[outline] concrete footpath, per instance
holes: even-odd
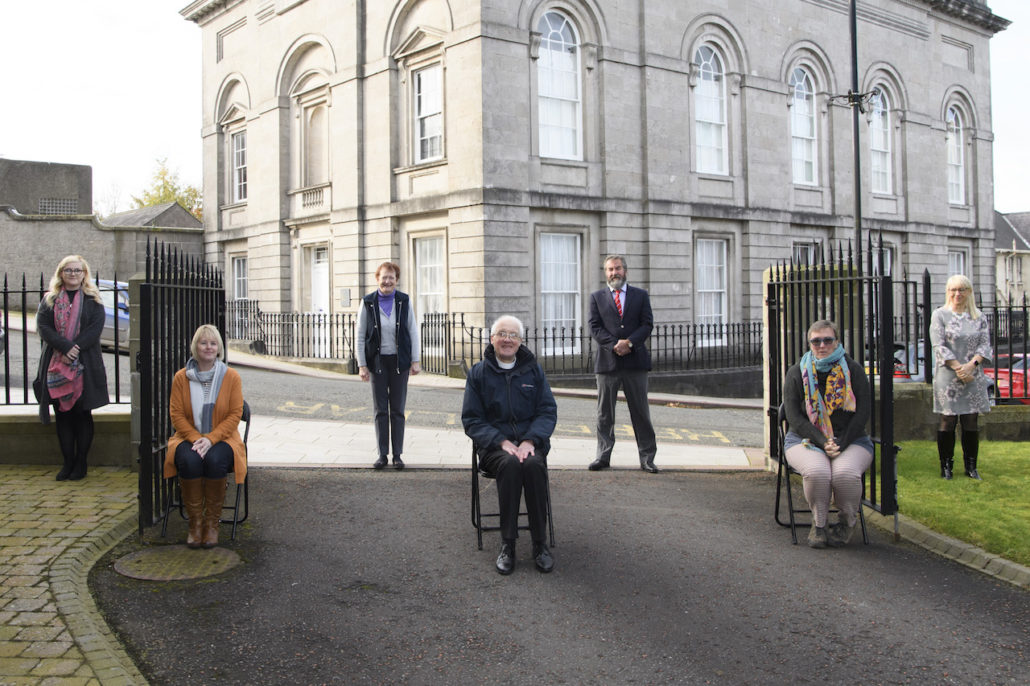
[[[99,614],[87,586],[88,572],[98,559],[137,528],[137,475],[126,470],[93,467],[82,482],[55,482],[56,466],[0,466],[0,685],[142,684],[147,683]],[[251,465],[256,468],[265,466],[369,468],[374,451],[370,426],[255,415],[250,439]],[[901,519],[899,533],[904,538],[975,569],[1030,589],[1030,570]],[[766,462],[761,450],[660,442],[656,463],[664,470],[763,470]],[[408,427],[405,459],[410,468],[468,468],[470,444],[459,426]],[[594,438],[555,438],[551,468],[583,470],[593,457]],[[761,402],[654,395],[651,402],[700,406],[760,408]],[[232,363],[320,376],[339,376],[232,351]],[[613,459],[614,468],[639,469],[632,440],[619,440]],[[411,384],[461,386],[463,381],[420,374]],[[556,390],[558,394],[593,396],[589,390]],[[261,526],[258,513],[248,526]],[[893,518],[879,523],[893,530]],[[267,456],[280,455],[274,462]]]

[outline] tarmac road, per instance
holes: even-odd
[[[506,578],[493,570],[499,540],[487,533],[485,549],[478,552],[469,518],[468,471],[410,470],[406,471],[253,469],[251,473],[252,514],[234,548],[245,562],[221,576],[193,581],[147,582],[122,577],[111,569],[114,558],[141,548],[131,536],[95,567],[89,580],[99,608],[153,684],[508,684],[541,682],[563,684],[730,684],[829,683],[1026,684],[1030,666],[1030,594],[908,545],[894,543],[873,528],[869,547],[858,540],[843,550],[817,550],[791,545],[789,534],[772,520],[773,474],[669,472],[654,476],[635,471],[554,470],[551,475],[557,545],[555,573],[542,576],[531,566],[529,540],[520,539],[518,568]],[[185,524],[174,518],[168,540],[182,540]]]
[[[315,378],[240,366],[239,369],[248,402],[256,415],[342,421],[367,424],[371,432],[373,412],[369,385],[352,376],[337,376],[333,378]],[[761,447],[763,443],[763,411],[758,408],[735,409],[724,407],[668,407],[654,403],[649,410],[660,441],[743,447]],[[409,384],[406,407],[407,425],[433,427],[445,425],[460,427],[463,387],[420,386],[426,375],[419,375]],[[565,397],[558,393],[558,423],[554,435],[582,438],[595,436],[597,405],[595,397]],[[626,405],[620,402],[615,420],[620,426],[631,422]],[[554,378],[551,383],[560,383],[560,379]]]

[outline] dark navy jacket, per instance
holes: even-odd
[[[363,306],[366,310],[367,322],[364,345],[366,365],[369,369],[378,374],[383,373],[379,357],[381,340],[380,333],[381,326],[380,309],[378,303],[378,289],[363,297]],[[394,292],[394,307],[396,332],[395,337],[397,345],[397,368],[398,374],[411,368],[412,350],[410,333],[407,326],[408,312],[410,304],[408,295],[399,291]]]
[[[557,413],[556,403],[546,378],[533,353],[521,345],[516,354],[516,366],[510,370],[502,369],[498,364],[492,343],[485,350],[484,359],[470,370],[466,383],[462,413],[462,420],[465,432],[477,445],[480,455],[497,448],[506,439],[516,444],[528,439],[534,443],[538,454],[546,456],[550,448],[550,437],[556,425]]]

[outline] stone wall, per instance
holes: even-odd
[[[21,275],[25,274],[30,288],[38,287],[41,273],[46,288],[60,259],[69,254],[80,254],[87,260],[94,274],[110,280],[117,272],[118,280],[127,281],[130,276],[144,268],[147,239],[156,240],[190,255],[203,258],[203,229],[132,227],[107,227],[99,224],[94,216],[23,216],[7,207],[0,206],[0,238],[5,248],[0,255],[0,272],[19,282],[9,281],[9,287],[20,287]]]

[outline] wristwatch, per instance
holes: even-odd
[[[630,349],[634,348],[633,347],[633,342],[630,340],[627,341],[627,342]]]

